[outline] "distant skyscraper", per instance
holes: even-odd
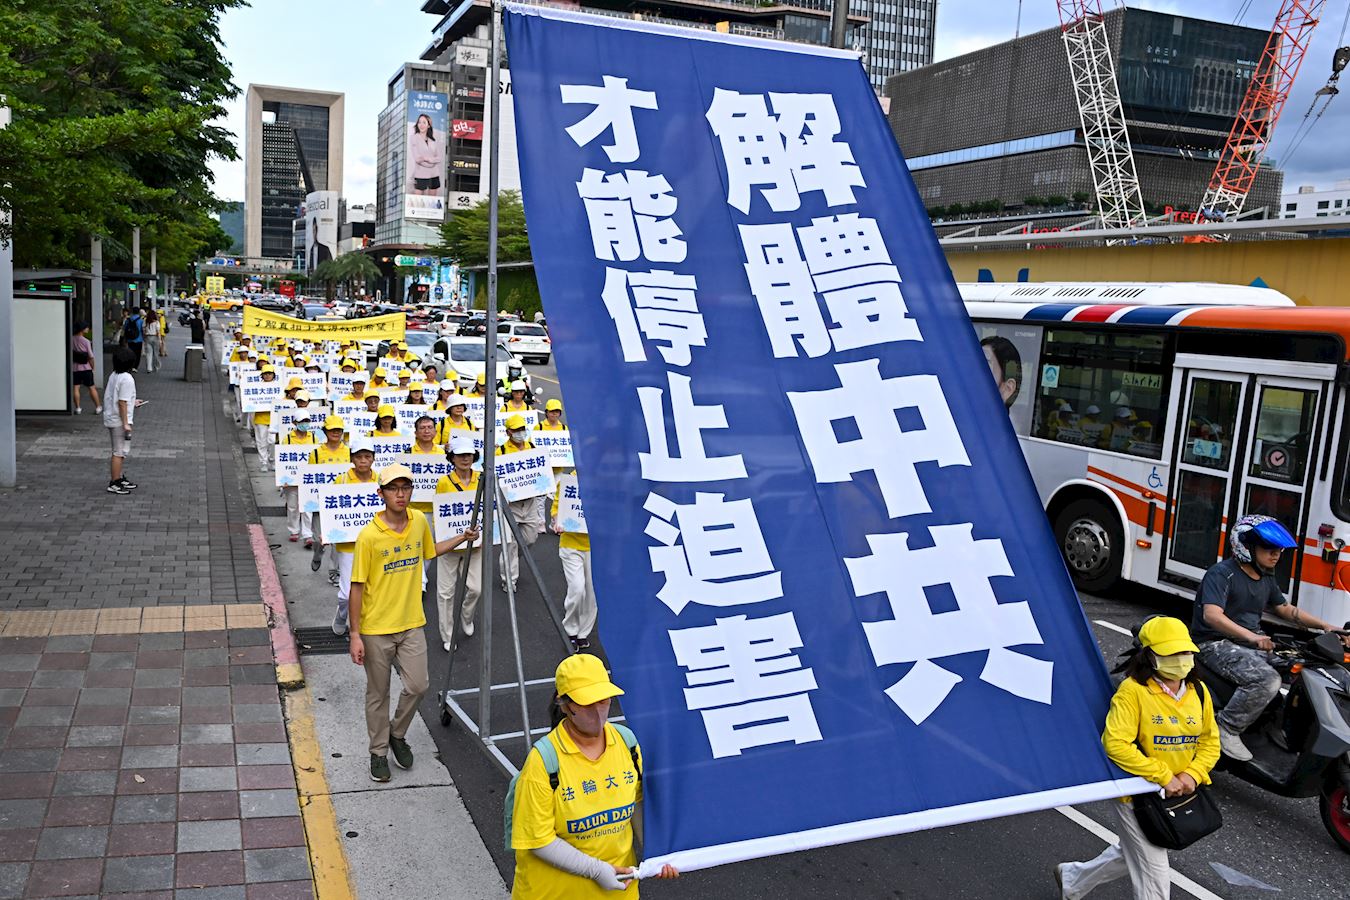
[[[246,96],[245,203],[245,252],[248,257],[292,258],[292,226],[306,195],[319,190],[342,192],[342,175],[344,94],[338,93],[250,84]]]
[[[849,12],[867,16],[870,20],[861,30],[861,49],[865,54],[864,60],[873,88],[880,92],[889,76],[930,64],[933,60],[935,23],[938,0],[852,0]],[[817,0],[826,9],[832,7],[832,0]]]

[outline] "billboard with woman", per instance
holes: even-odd
[[[406,165],[404,187],[405,218],[438,221],[444,219],[446,191],[445,178],[446,150],[449,139],[448,99],[446,93],[414,92],[407,94],[407,126]]]

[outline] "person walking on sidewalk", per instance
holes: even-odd
[[[474,629],[474,615],[480,596],[481,574],[481,549],[476,547],[461,548],[439,558],[436,590],[438,607],[439,629],[443,647],[448,652],[451,648],[454,598],[462,571],[466,581],[460,621],[460,632],[467,637],[472,636]],[[479,456],[471,434],[454,434],[446,448],[447,456],[453,467],[451,473],[440,478],[436,488],[436,494],[449,493],[462,494],[471,501],[476,498],[479,482],[479,473],[472,468]],[[466,573],[463,567],[466,554],[468,558]]]
[[[509,528],[503,536],[504,541],[501,552],[502,566],[501,578],[504,588],[509,580],[513,592],[518,584],[520,543],[524,543],[527,553],[545,527],[543,501],[547,493],[508,502],[507,507],[519,530],[521,541],[517,542]],[[496,450],[498,456],[535,449],[534,443],[527,439],[527,422],[519,413],[507,417],[505,424],[508,440]]]
[[[135,409],[141,404],[136,395],[136,387],[132,374],[136,364],[136,354],[124,346],[113,354],[113,373],[109,378],[104,393],[103,421],[109,431],[111,440],[110,477],[107,493],[126,494],[138,487],[124,477],[124,462],[129,452],[134,420]]]
[[[413,753],[405,738],[420,700],[429,687],[421,582],[422,563],[477,537],[477,531],[469,531],[436,543],[424,516],[409,514],[408,505],[413,489],[413,473],[406,465],[395,464],[380,470],[379,490],[385,506],[358,534],[352,567],[349,611],[351,624],[350,655],[354,663],[364,667],[367,678],[365,701],[372,781],[387,782],[391,778],[387,755],[391,750],[399,767],[409,769],[413,764]],[[392,721],[389,714],[391,670],[397,665],[403,686]]]
[[[305,549],[310,549],[314,546],[311,525],[311,517],[300,510],[298,497],[299,487],[295,485],[287,485],[282,488],[285,504],[290,542],[297,542],[303,538]],[[280,443],[287,446],[305,445],[317,448],[318,441],[312,427],[312,418],[304,413],[298,413],[293,420],[292,430],[281,438]],[[308,394],[302,391],[297,393],[297,407],[302,401],[307,407],[308,401]],[[298,400],[303,395],[304,401]]]
[[[144,340],[144,325],[139,309],[132,308],[121,324],[121,343],[134,354],[135,364],[130,371],[135,371],[140,365]]]
[[[329,414],[322,423],[325,442],[315,447],[307,460],[312,464],[350,464],[350,450],[344,441],[345,429],[344,419],[335,414]],[[316,554],[311,564],[312,571],[318,571],[322,564],[323,555],[327,555],[329,564],[329,583],[336,587],[339,583],[340,574],[336,546],[329,543],[321,556]],[[313,516],[312,528],[315,541],[323,546],[320,517],[316,512]]]
[[[72,390],[76,415],[82,413],[81,387],[87,388],[95,405],[95,414],[101,414],[103,409],[95,379],[93,347],[88,335],[89,324],[81,321],[75,324],[71,341],[73,386]]]
[[[564,603],[563,625],[574,652],[584,652],[590,649],[590,638],[595,626],[597,615],[597,605],[592,576],[589,534],[567,531],[558,517],[563,488],[560,483],[555,492],[550,517],[554,533],[559,535],[559,556],[565,577],[567,588]]]
[[[152,373],[163,366],[159,360],[162,348],[161,337],[161,322],[155,311],[147,309],[143,312],[144,332],[144,347],[147,352],[145,360],[147,372]]]
[[[270,428],[271,418],[271,411],[260,411],[252,413],[252,420],[255,448],[259,457],[261,471],[266,472],[270,471],[272,460],[272,444]],[[269,363],[261,366],[261,380],[266,383],[273,383],[276,379],[276,371],[274,366]]]
[[[337,586],[337,603],[332,628],[334,633],[339,635],[349,632],[349,602],[355,546],[355,542],[338,542],[336,546],[339,575]],[[374,452],[373,440],[366,436],[357,436],[352,438],[349,450],[349,457],[352,467],[349,471],[338,477],[336,484],[370,483],[376,479],[373,472]]]

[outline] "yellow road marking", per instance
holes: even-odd
[[[316,900],[344,900],[355,897],[348,866],[326,777],[322,753],[315,732],[310,689],[306,687],[283,694],[288,735],[299,796],[300,809],[313,873]]]

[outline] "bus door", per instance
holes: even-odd
[[[1245,513],[1274,515],[1296,536],[1306,531],[1307,495],[1316,456],[1319,416],[1327,386],[1335,373],[1335,366],[1253,359],[1230,359],[1177,354],[1177,370],[1182,382],[1182,411],[1173,445],[1172,515],[1163,565],[1164,573],[1197,583],[1209,567],[1225,556],[1228,527]],[[1284,555],[1275,575],[1286,595],[1294,599],[1292,577],[1300,561],[1301,549]]]

